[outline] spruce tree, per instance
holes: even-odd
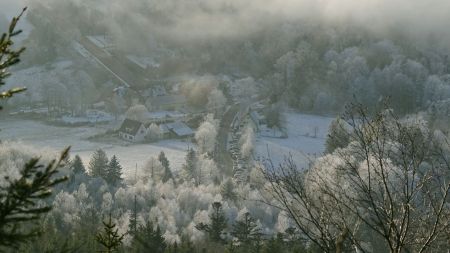
[[[192,148],[188,148],[187,155],[186,153],[185,163],[183,166],[184,173],[186,177],[187,180],[191,180],[197,177],[197,157],[194,149]]]
[[[89,163],[89,167],[90,173],[92,177],[101,177],[105,179],[106,180],[108,165],[108,158],[106,154],[102,149],[97,149],[93,154],[91,159]]]
[[[9,247],[18,248],[21,243],[28,241],[39,234],[39,231],[31,221],[36,221],[44,214],[51,210],[51,206],[47,204],[46,199],[51,196],[53,187],[58,184],[67,180],[67,177],[54,177],[59,175],[59,170],[66,165],[65,163],[69,155],[69,147],[62,154],[58,160],[53,160],[46,166],[39,163],[39,158],[34,158],[27,162],[15,178],[4,177],[4,183],[0,188],[0,251],[3,251],[4,247]],[[20,57],[26,48],[15,48],[13,39],[22,32],[16,29],[17,24],[27,8],[25,8],[19,16],[13,18],[7,32],[0,35],[0,86],[5,85],[5,79],[11,75],[7,69],[20,62]],[[0,100],[6,99],[26,90],[26,88],[12,88],[5,91],[0,91]]]
[[[48,213],[51,209],[51,205],[46,204],[44,200],[51,196],[51,189],[56,185],[67,180],[67,177],[53,178],[59,173],[59,169],[65,166],[64,162],[70,149],[66,149],[58,160],[53,160],[46,166],[39,164],[39,158],[34,158],[28,162],[20,172],[19,178],[15,179],[5,178],[7,185],[0,187],[0,252],[2,246],[11,247],[18,247],[20,243],[27,241],[39,235],[39,231],[32,226],[29,222],[38,220],[42,214]]]
[[[214,242],[224,242],[223,235],[227,225],[227,220],[225,216],[222,208],[222,204],[219,202],[215,202],[212,204],[213,210],[209,216],[211,222],[212,223],[208,224],[201,223],[195,226],[198,230],[208,233],[209,238]]]
[[[20,62],[20,58],[21,54],[25,51],[25,48],[23,47],[15,49],[13,38],[19,35],[23,31],[19,30],[15,30],[18,22],[26,10],[26,7],[18,17],[14,17],[9,27],[8,31],[0,36],[0,86],[5,85],[5,79],[12,74],[8,72],[8,68],[13,66]],[[8,90],[0,92],[0,99],[6,99],[11,97],[26,90],[26,88],[13,88]],[[0,105],[0,111],[2,108]]]
[[[136,236],[137,232],[137,205],[136,194],[134,197],[134,206],[131,216],[130,214],[129,224],[128,233],[132,235],[132,236]]]
[[[240,247],[245,251],[252,252],[259,249],[261,241],[262,235],[261,230],[256,223],[253,217],[251,217],[249,212],[246,212],[241,220],[236,221],[236,222],[233,226],[232,233],[231,231],[232,236],[236,238],[239,243]]]
[[[234,183],[232,178],[228,178],[221,186],[221,193],[222,197],[226,200],[236,201],[238,196],[237,197],[237,193],[235,191],[236,186]]]
[[[121,176],[122,176],[122,168],[116,156],[117,155],[113,155],[111,159],[107,168],[105,181],[106,180],[110,185],[116,185],[122,181],[123,180]]]
[[[84,165],[81,159],[77,154],[72,162],[72,172],[75,174],[86,174],[86,170]]]
[[[113,223],[111,218],[111,214],[109,214],[109,218],[107,222],[103,221],[103,227],[104,231],[103,232],[99,232],[96,236],[96,241],[103,246],[105,250],[99,252],[104,252],[109,253],[117,251],[120,246],[122,245],[123,241],[124,235],[120,235],[117,228],[116,229],[116,224]]]
[[[172,171],[171,173],[169,161],[165,155],[166,154],[162,151],[161,151],[158,157],[158,159],[161,163],[164,169],[164,173],[162,179],[163,182],[167,182],[169,180],[173,178]]]
[[[153,223],[147,221],[146,225],[140,225],[134,238],[137,242],[137,252],[141,252],[143,253],[147,252],[158,253],[163,253],[166,249],[167,245],[164,238],[159,226],[154,227]]]

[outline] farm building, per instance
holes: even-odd
[[[174,122],[172,123],[161,124],[160,126],[161,134],[162,134],[164,138],[189,138],[193,136],[195,134],[193,130],[183,122]]]
[[[122,139],[133,142],[140,142],[144,140],[147,133],[147,129],[145,128],[144,124],[138,121],[129,119],[125,119],[121,126],[119,130],[119,135]]]

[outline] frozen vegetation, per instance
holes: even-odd
[[[329,128],[333,118],[303,114],[291,112],[287,112],[285,116],[285,125],[287,134],[287,138],[277,138],[262,136],[257,137],[255,145],[255,153],[256,157],[263,160],[270,157],[276,165],[277,164],[284,162],[285,158],[292,156],[294,160],[299,167],[307,168],[315,159],[323,155],[325,150],[325,141],[327,137]]]
[[[104,150],[111,155],[116,154],[120,158],[120,162],[123,166],[125,177],[134,177],[136,165],[140,171],[151,156],[156,156],[163,150],[169,159],[175,171],[178,171],[184,161],[184,155],[189,146],[193,147],[193,143],[178,141],[161,141],[157,143],[148,144],[130,145],[129,142],[118,140],[114,143],[98,143],[87,140],[88,138],[105,130],[103,127],[79,127],[75,128],[65,127],[50,126],[37,121],[8,119],[0,121],[0,138],[3,140],[16,141],[32,148],[50,150],[55,153],[70,145],[71,147],[71,156],[79,155],[86,164],[87,164],[93,152],[100,148]]]
[[[110,1],[69,0],[21,1],[0,0],[0,47],[0,252],[141,252],[164,253],[270,253],[368,252],[413,253],[448,251],[450,234],[450,34],[448,29],[450,4],[444,0],[436,0],[431,4],[416,0],[374,1],[331,0],[165,1],[148,0]],[[17,16],[22,5],[28,5],[16,28]]]

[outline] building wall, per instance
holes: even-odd
[[[134,136],[123,132],[119,132],[119,137],[127,141],[134,142],[141,142],[145,140],[145,136],[147,135],[147,130],[142,124],[138,131],[138,133]]]
[[[145,140],[145,136],[147,135],[147,130],[142,124],[141,126],[138,131],[138,132],[134,138],[134,142],[141,142]]]

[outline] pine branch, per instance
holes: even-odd
[[[9,27],[8,32],[2,34],[0,38],[0,86],[5,85],[5,79],[11,75],[11,73],[7,71],[8,68],[14,65],[19,63],[21,54],[25,51],[24,46],[16,50],[13,47],[14,43],[12,39],[18,35],[22,33],[22,30],[15,30],[18,22],[25,12],[27,8],[24,8],[18,16],[13,18],[11,22]],[[0,99],[3,99],[11,97],[16,94],[22,92],[26,90],[26,88],[22,87],[20,88],[13,88],[6,91],[0,92]]]
[[[20,177],[16,179],[5,178],[7,185],[0,187],[0,239],[0,246],[12,247],[16,247],[21,243],[29,240],[39,234],[35,228],[28,232],[23,230],[22,227],[25,223],[36,221],[41,215],[50,211],[52,207],[49,205],[40,203],[50,196],[52,193],[51,189],[56,185],[66,181],[67,177],[54,177],[59,173],[59,169],[63,167],[68,156],[69,147],[61,154],[60,159],[51,161],[47,166],[39,164],[40,158],[34,158],[29,161],[20,172]]]

